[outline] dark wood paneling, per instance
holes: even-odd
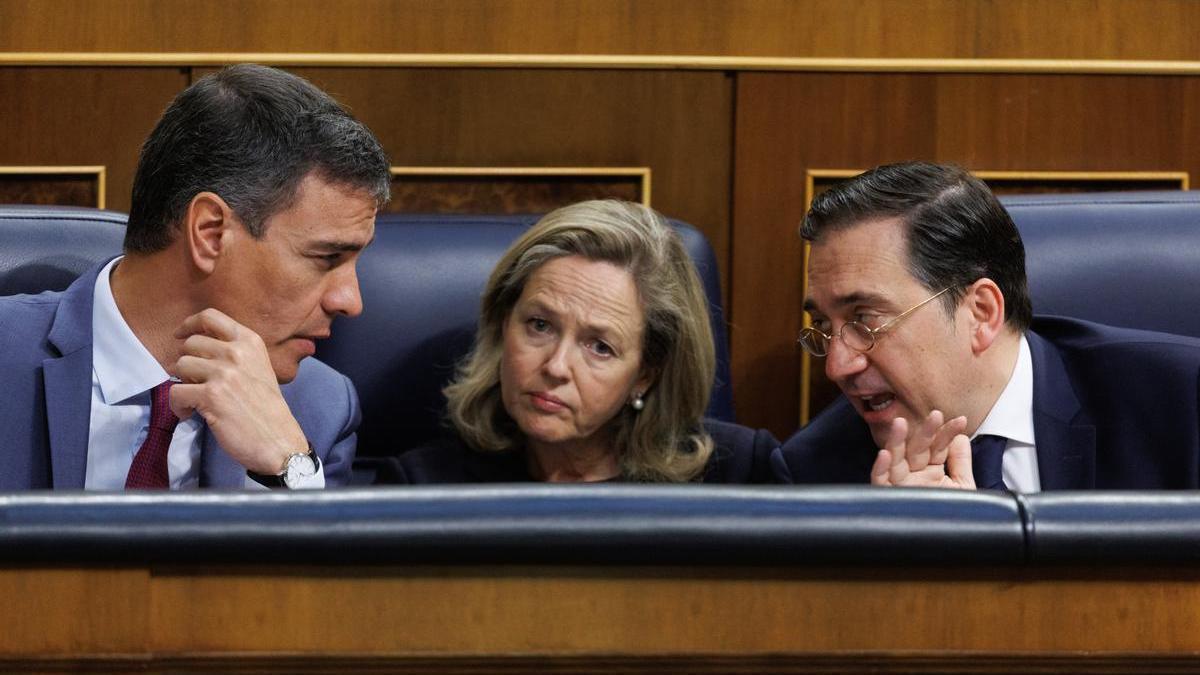
[[[715,72],[638,71],[457,70],[292,68],[342,100],[378,135],[396,166],[537,167],[650,167],[652,174],[652,206],[665,214],[693,224],[707,236],[717,255],[724,280],[728,280],[733,85],[730,76]]]
[[[734,221],[731,350],[735,399],[739,422],[769,428],[782,439],[798,427],[802,353],[795,341],[801,326],[802,284],[802,245],[796,231],[804,212],[806,169],[813,168],[872,166],[880,162],[935,156],[935,77],[918,75],[746,74],[739,76],[734,189]]]
[[[1194,77],[979,75],[767,74],[745,73],[738,80],[732,297],[734,386],[740,421],[787,436],[799,425],[801,354],[794,341],[801,323],[802,249],[795,229],[803,213],[806,170],[870,166],[913,158],[957,162],[973,170],[1038,171],[1186,171],[1200,176],[1200,117],[1200,87]]]
[[[483,657],[454,655],[436,656],[305,655],[251,654],[238,656],[144,657],[109,657],[54,659],[0,659],[0,671],[39,675],[55,675],[87,673],[187,675],[197,673],[340,675],[351,672],[397,675],[514,675],[530,673],[557,675],[855,675],[870,673],[877,675],[1009,675],[1017,673],[1088,675],[1179,675],[1200,672],[1200,658],[1192,654],[1166,655],[1141,653],[1105,655],[1091,653],[1023,654],[988,652],[946,653],[882,653],[872,651],[843,654],[807,653],[731,656],[703,655],[640,656],[524,656],[500,655]]]
[[[4,129],[0,145],[0,165],[101,165],[107,168],[106,207],[128,212],[132,181],[141,144],[170,100],[187,84],[186,74],[175,68],[78,68],[0,67],[0,129]]]
[[[1184,109],[1197,99],[1185,100],[1183,84],[1187,78],[1084,75],[937,75],[937,156],[962,163],[973,169],[1004,170],[1177,170],[1197,163],[1200,158],[1182,156],[1179,141],[1198,132],[1183,127]]]
[[[402,213],[479,214],[518,214],[545,213],[559,207],[590,199],[617,199],[645,203],[643,177],[639,175],[622,176],[606,175],[573,175],[566,172],[553,175],[514,175],[502,173],[475,173],[468,170],[460,175],[428,174],[403,174],[394,176],[391,191],[391,202],[385,207],[387,212]]]
[[[151,0],[0,0],[0,44],[5,51],[414,53],[621,54],[820,57],[1200,59],[1200,5],[1190,0],[910,0],[501,0],[288,0],[231,0],[219,3]]]

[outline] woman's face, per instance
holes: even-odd
[[[500,379],[503,404],[532,446],[581,448],[610,443],[608,424],[636,392],[644,392],[650,381],[642,372],[643,312],[634,280],[627,271],[610,263],[591,261],[576,255],[550,260],[532,273],[503,328],[503,350]]]

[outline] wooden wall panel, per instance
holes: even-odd
[[[223,52],[609,54],[816,57],[1150,59],[1200,60],[1200,4],[1187,0],[874,0],[342,0],[334,4],[321,0],[230,0],[223,2],[188,2],[177,0],[0,0],[0,45],[5,52]]]
[[[805,171],[809,168],[872,166],[881,162],[935,156],[936,78],[921,75],[745,74],[739,77],[734,186],[734,227],[730,338],[735,402],[740,423],[769,428],[782,440],[798,427],[802,353],[795,340],[801,327],[802,283],[802,245],[796,230],[804,213]]]
[[[557,167],[539,168],[488,167],[482,168],[392,167],[391,200],[385,210],[392,213],[523,214],[544,213],[563,206],[590,199],[619,199],[650,205],[650,171],[646,168]]]
[[[187,75],[174,68],[38,68],[0,67],[0,166],[25,165],[101,165],[106,167],[106,207],[128,212],[132,181],[141,144],[168,103],[187,83]]]
[[[801,321],[801,245],[795,230],[803,213],[806,169],[856,168],[909,159],[954,161],[974,170],[1145,171],[1187,171],[1200,176],[1200,124],[1195,111],[1200,105],[1200,86],[1196,78],[1064,75],[743,74],[739,75],[737,105],[731,337],[736,403],[741,423],[768,427],[783,438],[798,426],[802,353],[794,343]]]
[[[937,151],[941,157],[952,158],[974,169],[1004,170],[1176,170],[1197,159],[1180,154],[1179,140],[1184,136],[1183,118],[1185,106],[1183,78],[1085,75],[946,75],[937,77]]]
[[[8,567],[0,571],[0,607],[16,619],[0,637],[0,667],[7,672],[401,672],[480,673],[496,672],[631,673],[672,672],[738,673],[975,672],[1197,672],[1196,654],[1200,652],[1199,585],[1194,568],[1025,569],[864,567],[832,570],[823,568],[502,566],[390,567],[157,568],[144,566],[117,570]],[[553,669],[534,661],[548,657]]]
[[[708,237],[720,261],[723,279],[728,283],[733,84],[730,77],[720,72],[631,71],[459,70],[292,68],[347,103],[378,136],[397,166],[650,167],[652,178],[652,205],[662,212],[695,225]]]
[[[57,568],[25,569],[14,572],[10,566],[0,570],[0,615],[21,619],[10,622],[0,639],[0,654],[60,654],[80,650],[114,654],[138,652],[147,648],[148,609],[151,598],[150,573],[145,569],[97,569],[84,572],[77,569]]]

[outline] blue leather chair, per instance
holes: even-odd
[[[1113,325],[1200,337],[1200,312],[1195,301],[1200,287],[1200,193],[1191,191],[1010,196],[1001,199],[1018,226],[1026,247],[1028,280],[1035,314],[1063,315]]]
[[[11,295],[64,289],[88,268],[121,253],[127,215],[118,212],[76,207],[0,205],[0,295]]]
[[[317,356],[350,377],[358,388],[364,415],[359,438],[359,455],[369,468],[369,458],[391,456],[437,435],[444,403],[440,390],[472,343],[483,284],[502,253],[538,216],[445,216],[388,214],[379,216],[375,242],[363,253],[358,269],[365,310],[360,318],[336,321],[332,338],[319,345]],[[0,206],[0,294],[34,293],[62,289],[88,268],[121,252],[126,216],[117,212],[67,207],[37,206]],[[721,311],[719,273],[714,253],[703,235],[689,225],[674,222],[700,272],[708,296],[718,356],[717,381],[708,415],[731,422],[733,415],[726,330]]]

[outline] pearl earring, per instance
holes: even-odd
[[[635,411],[639,411],[643,410],[645,406],[645,402],[643,398],[641,393],[635,393],[633,400],[631,402],[631,406]]]

